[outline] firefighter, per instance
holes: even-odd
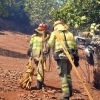
[[[100,24],[97,24],[95,27],[95,32],[94,30],[95,35],[99,35],[100,37]]]
[[[37,77],[37,89],[42,89],[42,87],[44,79],[43,75],[44,67],[44,62],[46,61],[46,57],[43,55],[41,59],[41,55],[42,55],[44,51],[42,50],[44,49],[43,46],[47,41],[49,39],[50,35],[50,33],[47,29],[47,28],[46,24],[42,23],[40,24],[39,24],[38,28],[34,30],[34,32],[32,36],[31,37],[30,43],[29,44],[29,48],[27,52],[28,57],[29,56],[33,56],[32,57],[34,60],[34,62],[38,68]]]
[[[96,23],[92,23],[90,27],[90,31],[89,36],[94,37],[95,35],[95,31],[94,33],[95,29]]]
[[[52,32],[50,37],[47,43],[48,47],[54,47],[54,58],[57,63],[57,67],[58,73],[60,77],[61,81],[61,87],[63,94],[63,96],[59,99],[62,100],[69,100],[70,96],[72,96],[72,82],[70,73],[72,69],[72,66],[70,62],[66,56],[60,44],[57,40],[55,32],[57,30],[59,31],[58,36],[60,33],[63,39],[63,41],[64,41],[69,45],[67,46],[66,44],[67,49],[69,49],[70,54],[73,60],[73,57],[74,59],[75,57],[74,62],[77,67],[79,65],[78,61],[79,62],[78,52],[77,51],[77,47],[73,34],[68,31],[68,28],[66,28],[63,22],[59,20],[55,22],[53,26],[54,31]],[[73,56],[72,54],[73,52]]]
[[[93,39],[91,38],[95,36],[95,29],[96,23],[92,23],[90,26],[90,31],[89,32],[87,31],[88,32],[83,32],[82,35],[83,37],[88,38],[89,38]]]
[[[100,24],[92,23],[90,27],[90,31],[88,36],[92,38],[96,36],[96,35],[100,35]]]

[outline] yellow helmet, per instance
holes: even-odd
[[[90,27],[90,29],[94,29],[96,25],[96,23],[92,23]]]
[[[53,27],[57,26],[59,24],[64,25],[64,23],[62,21],[58,20],[59,21],[54,22]]]
[[[90,24],[93,26],[94,26],[97,24],[95,23]]]
[[[67,30],[67,29],[62,21],[58,20],[59,21],[54,22],[53,26],[54,30]]]

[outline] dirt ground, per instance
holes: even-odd
[[[50,59],[52,60],[51,65],[51,70],[48,70],[48,67],[49,63],[47,58],[47,64],[45,75],[44,83],[45,85],[42,90],[37,90],[36,87],[36,75],[33,76],[33,80],[32,87],[31,91],[22,89],[19,86],[19,82],[25,72],[26,68],[26,65],[28,61],[28,59],[27,55],[26,55],[29,44],[29,41],[31,36],[29,35],[25,35],[21,33],[12,32],[6,31],[0,31],[0,100],[59,100],[59,99],[62,95],[61,89],[59,76],[58,76],[56,68],[56,63],[53,59],[53,57]],[[69,99],[72,100],[100,100],[100,90],[95,88],[93,85],[93,66],[89,66],[86,61],[86,59],[82,50],[79,50],[80,61],[80,65],[77,69],[85,85],[93,99],[89,99],[89,97],[82,84],[74,69],[72,69],[71,73],[72,77],[73,87],[73,96]],[[35,67],[34,63],[33,64]]]

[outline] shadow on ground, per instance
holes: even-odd
[[[0,35],[5,35],[5,33],[1,32],[0,31]]]
[[[0,55],[5,56],[17,58],[26,59],[27,57],[27,55],[26,54],[22,54],[22,53],[9,50],[1,48],[0,49]]]

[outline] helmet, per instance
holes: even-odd
[[[47,28],[46,24],[42,23],[40,24],[39,25],[37,29],[42,30],[46,30]]]
[[[64,23],[62,21],[58,20],[59,21],[54,22],[53,27],[57,26],[59,24],[64,25]]]
[[[95,23],[90,24],[93,26],[94,26],[97,24]]]
[[[54,30],[67,30],[67,29],[62,21],[58,20],[59,21],[56,21],[53,25]]]
[[[90,27],[90,29],[94,29],[96,25],[96,23],[92,23]]]

